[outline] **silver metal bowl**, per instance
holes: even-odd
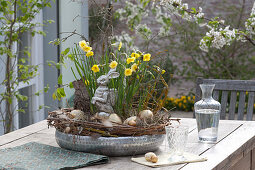
[[[165,137],[165,135],[149,135],[129,137],[105,137],[93,138],[89,136],[81,136],[63,133],[57,130],[56,131],[55,136],[57,142],[59,146],[63,148],[72,150],[98,154],[110,156],[129,156],[134,155],[143,154],[150,151],[156,151],[163,142]]]

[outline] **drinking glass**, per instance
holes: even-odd
[[[167,140],[169,145],[169,149],[171,154],[169,159],[171,159],[171,161],[181,161],[185,160],[185,157],[183,155],[186,145],[188,137],[188,133],[189,127],[187,126],[177,125],[179,126],[167,126],[165,127],[166,131]]]

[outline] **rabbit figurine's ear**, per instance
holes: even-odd
[[[109,79],[111,79],[119,77],[119,73],[117,72],[111,72],[109,76]]]

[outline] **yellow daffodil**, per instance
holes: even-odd
[[[131,56],[131,57],[135,57],[136,59],[140,57],[140,54],[136,53],[132,53]]]
[[[86,45],[87,47],[87,42],[84,40],[83,40],[79,42],[79,45],[82,50]]]
[[[161,74],[163,74],[167,71],[164,70],[162,70]]]
[[[131,67],[131,70],[134,72],[137,70],[138,66],[135,62]]]
[[[99,69],[98,65],[93,65],[93,68],[92,66],[91,70],[96,73],[97,71],[98,73],[100,69]]]
[[[143,61],[150,61],[151,54],[147,53],[148,54],[144,54],[143,59]]]
[[[130,69],[125,69],[125,76],[131,76],[132,74],[132,70]]]
[[[130,57],[132,58],[127,58],[126,62],[127,60],[127,64],[128,64],[135,61],[135,57]]]
[[[89,57],[94,55],[93,51],[90,51],[86,53],[86,56]]]
[[[122,46],[122,42],[120,42],[118,48],[119,52]]]
[[[118,63],[116,61],[112,61],[109,66],[112,70],[113,69],[117,67]]]
[[[92,50],[92,47],[89,46],[84,46],[82,49],[84,50],[82,51],[89,52]]]
[[[191,97],[189,95],[188,100],[191,100]]]
[[[87,80],[84,81],[85,85],[89,85],[89,81]]]

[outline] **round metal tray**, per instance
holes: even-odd
[[[63,148],[72,150],[98,154],[110,156],[125,156],[143,154],[147,152],[154,151],[156,151],[163,142],[165,137],[166,136],[161,134],[157,135],[149,135],[129,137],[105,137],[93,138],[89,136],[81,136],[63,133],[57,130],[56,131],[55,136],[57,142],[59,146]]]

